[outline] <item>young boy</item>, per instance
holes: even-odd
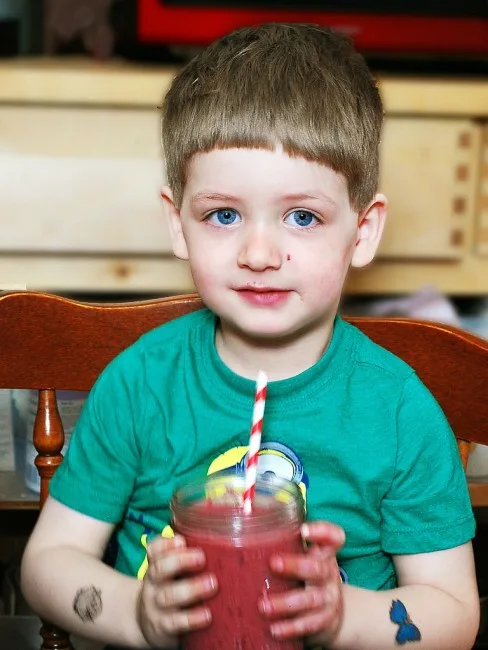
[[[478,624],[478,599],[471,546],[474,524],[466,484],[454,437],[437,403],[409,367],[336,316],[348,268],[368,265],[377,250],[386,214],[386,197],[376,193],[382,108],[378,90],[364,62],[345,38],[318,26],[267,24],[237,31],[212,45],[186,66],[176,78],[163,103],[163,140],[169,186],[162,191],[176,256],[189,261],[195,285],[208,308],[151,331],[109,365],[93,389],[23,558],[22,582],[25,595],[39,614],[80,635],[127,647],[175,648],[184,633],[211,624],[210,602],[219,587],[198,550],[188,550],[180,536],[172,537],[168,502],[176,487],[208,473],[242,466],[247,449],[255,379],[260,368],[269,375],[261,468],[298,482],[306,498],[308,522],[302,530],[310,551],[302,556],[273,556],[271,570],[303,581],[306,587],[256,603],[277,639],[297,638],[329,648],[386,650],[408,642],[425,649],[460,650],[472,647]],[[101,562],[105,547],[117,525],[119,549],[115,571]]]

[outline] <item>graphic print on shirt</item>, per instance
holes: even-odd
[[[307,509],[307,493],[309,485],[309,480],[299,456],[290,447],[279,442],[263,442],[259,451],[257,471],[258,476],[267,476],[274,475],[291,481],[297,484],[302,494],[304,503]],[[232,448],[217,457],[209,466],[206,474],[227,473],[245,472],[249,445]],[[142,580],[147,570],[147,553],[137,573],[138,579]],[[170,538],[174,536],[174,532],[169,524],[162,529],[161,537]],[[146,531],[141,537],[141,545],[147,551],[148,536]],[[341,578],[343,582],[347,582],[347,577],[344,571],[340,569]]]
[[[274,475],[296,483],[301,491],[306,509],[308,484],[308,477],[304,471],[303,465],[297,454],[288,446],[278,442],[266,442],[261,444],[258,456],[257,476],[265,476]],[[226,472],[233,473],[240,472],[244,473],[247,461],[248,446],[240,446],[231,449],[217,457],[210,465],[207,474],[209,475],[219,472]]]

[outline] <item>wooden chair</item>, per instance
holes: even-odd
[[[41,478],[40,505],[44,503],[48,493],[49,480],[61,462],[64,434],[56,403],[56,390],[89,390],[99,374],[112,358],[149,329],[202,307],[201,301],[195,296],[184,296],[146,301],[115,304],[88,304],[36,292],[7,292],[0,295],[0,388],[39,389],[39,398],[34,430],[34,442],[38,455],[35,462]],[[399,356],[412,365],[443,407],[457,438],[461,456],[466,467],[471,442],[488,444],[488,341],[448,326],[406,319],[364,318],[349,318],[352,322],[374,340]],[[41,626],[42,650],[71,650],[68,634],[45,622]]]

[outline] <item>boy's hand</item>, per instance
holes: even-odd
[[[206,627],[210,624],[211,614],[209,608],[199,604],[214,595],[217,590],[217,582],[215,576],[201,572],[205,565],[205,557],[202,550],[187,548],[184,539],[179,535],[171,539],[159,538],[149,544],[147,553],[148,559],[148,568],[142,586],[138,606],[138,620],[142,633],[148,644],[155,647],[173,645],[178,645],[178,636],[189,631]],[[189,578],[192,573],[199,574]]]
[[[306,637],[309,642],[324,645],[334,638],[341,626],[343,611],[343,602],[341,582],[336,556],[337,550],[344,544],[344,533],[341,528],[327,522],[314,522],[306,524],[302,527],[302,534],[305,540],[311,544],[305,554],[295,555],[278,555],[271,558],[271,568],[278,575],[294,579],[305,583],[305,588],[291,590],[285,593],[266,596],[260,604],[260,609],[271,621],[271,632],[276,638],[283,639]]]

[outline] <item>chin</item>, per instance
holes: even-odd
[[[267,330],[259,329],[243,329],[242,332],[247,336],[255,340],[259,340],[269,342],[276,342],[287,339],[293,336],[292,334],[280,330],[272,329]]]
[[[298,334],[298,329],[284,327],[277,322],[271,323],[272,322],[260,323],[259,321],[250,323],[249,322],[241,323],[229,320],[227,323],[232,329],[242,336],[256,341],[273,342],[285,341],[291,339]]]

